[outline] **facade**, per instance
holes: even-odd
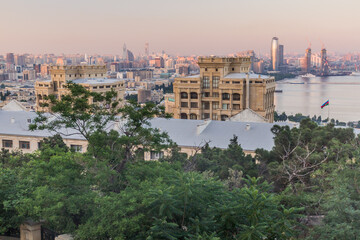
[[[254,74],[247,74],[250,66],[251,62],[249,57],[238,57],[232,58],[222,57],[202,57],[198,59],[198,64],[200,68],[200,75],[175,78],[174,84],[175,106],[172,113],[175,119],[199,119],[226,120],[244,110],[249,108],[269,121],[273,123],[274,109],[274,101],[275,81],[273,77],[265,76]]]
[[[88,90],[101,93],[109,91],[113,88],[118,94],[118,99],[123,99],[124,95],[124,84],[122,80],[116,79],[106,79],[106,65],[96,66],[66,66],[52,66],[50,69],[51,80],[41,81],[36,81],[35,85],[36,103],[36,111],[49,111],[49,107],[42,107],[41,104],[46,102],[45,96],[54,95],[58,98],[61,98],[61,96],[67,94],[68,89],[65,88],[66,83],[69,81],[79,84],[83,86]]]
[[[151,101],[151,90],[143,89],[139,89],[138,92],[138,103],[145,103]]]
[[[278,71],[279,69],[279,42],[277,37],[273,37],[272,39],[271,48],[271,62],[272,70],[274,71]]]

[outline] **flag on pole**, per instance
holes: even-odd
[[[322,103],[321,108],[323,108],[328,105],[329,105],[329,100],[328,100],[323,104]]]

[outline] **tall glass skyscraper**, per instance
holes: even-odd
[[[272,70],[274,71],[278,71],[279,69],[279,42],[277,37],[273,37],[272,39],[271,48],[271,60]]]

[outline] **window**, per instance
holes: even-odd
[[[71,74],[69,74],[69,77],[71,77]]]
[[[240,99],[240,94],[234,93],[233,96],[233,100],[239,101]]]
[[[232,68],[232,71],[234,71],[234,68]]]
[[[38,149],[40,149],[42,145],[42,142],[40,142],[42,141],[38,142]]]
[[[216,71],[218,71],[218,68],[216,68]]]
[[[116,88],[116,85],[112,85],[113,88]]]
[[[205,71],[207,71],[207,68],[205,68]]]
[[[240,108],[240,104],[233,104],[233,109],[235,110],[239,110]]]
[[[191,114],[190,115],[190,119],[196,120],[197,119],[197,115],[193,113]]]
[[[188,94],[186,92],[182,92],[180,93],[181,99],[187,99],[188,98]]]
[[[112,86],[109,85],[107,86],[106,87],[106,88],[110,88]]]
[[[230,94],[228,93],[223,93],[222,95],[222,99],[225,100],[230,100]]]
[[[221,121],[224,121],[228,119],[228,115],[221,115]]]
[[[202,102],[202,108],[206,110],[210,109],[210,103],[208,102]]]
[[[210,80],[208,76],[204,76],[203,79],[203,88],[208,89],[210,88]]]
[[[218,76],[213,76],[212,81],[212,87],[214,88],[218,88],[220,77]]]
[[[219,108],[219,102],[213,102],[212,105],[212,109],[215,110]]]
[[[13,146],[13,141],[11,140],[2,140],[2,147],[5,148],[12,148]]]
[[[97,86],[94,86],[93,89],[97,89]]]
[[[229,109],[229,104],[222,104],[222,109],[226,110]]]
[[[188,83],[188,81],[181,81],[181,83]]]
[[[181,102],[181,107],[186,107],[187,109],[188,105],[188,102]]]
[[[191,92],[190,94],[190,98],[193,99],[198,99],[198,94],[195,92]]]
[[[191,102],[191,108],[198,108],[198,103],[196,102]]]
[[[164,152],[160,151],[161,152],[151,151],[150,154],[150,159],[152,160],[156,160],[163,157],[164,156]]]
[[[103,89],[105,87],[103,86],[99,86],[100,89]]]
[[[82,152],[82,145],[70,145],[70,147],[73,151],[78,152]]]
[[[195,84],[198,82],[196,81],[190,81],[190,83]]]
[[[212,114],[212,119],[214,120],[218,120],[218,115],[215,113]]]
[[[202,97],[210,97],[210,93],[208,92],[203,92],[202,95]]]
[[[218,98],[219,97],[219,93],[214,92],[213,95],[214,98]]]
[[[185,113],[181,113],[180,116],[181,119],[187,119],[187,114]]]
[[[22,149],[30,149],[30,142],[28,141],[19,141],[19,148]]]
[[[240,84],[240,81],[233,81],[233,84]]]
[[[202,116],[203,119],[209,119],[210,118],[210,114],[208,113],[203,113]]]

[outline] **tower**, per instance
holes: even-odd
[[[323,75],[327,75],[328,73],[328,67],[327,56],[327,52],[325,48],[322,48],[321,53],[321,59],[320,74]]]
[[[147,41],[145,44],[145,56],[148,57],[149,55],[149,44]]]
[[[127,60],[127,48],[125,43],[124,42],[123,49],[123,54],[122,58],[123,60]]]
[[[274,71],[278,71],[279,69],[279,44],[277,36],[272,38],[271,49],[271,62],[272,70]]]
[[[305,67],[304,71],[307,73],[310,73],[311,71],[311,49],[310,47],[306,49],[305,58]]]
[[[284,45],[279,45],[279,49],[278,53],[279,57],[279,67],[283,65],[284,63]]]

